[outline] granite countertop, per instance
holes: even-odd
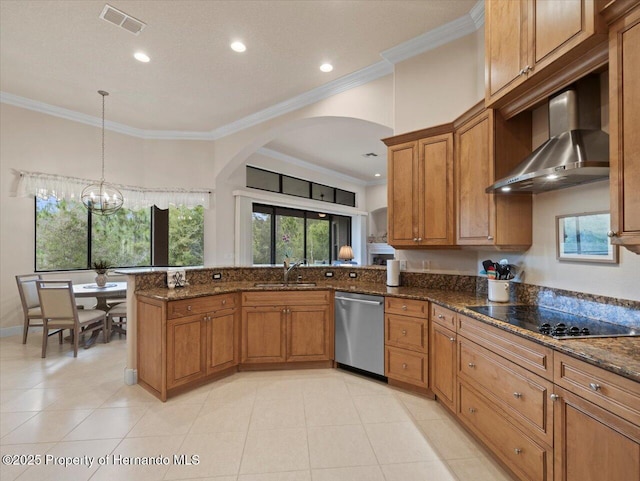
[[[170,301],[210,295],[243,291],[286,290],[315,290],[332,289],[338,291],[349,291],[365,294],[400,297],[433,302],[442,306],[551,348],[638,382],[640,382],[640,337],[592,338],[558,340],[486,316],[466,308],[466,306],[485,305],[505,305],[487,301],[486,297],[467,292],[409,287],[389,287],[379,284],[355,282],[328,282],[318,282],[314,287],[298,287],[294,286],[269,288],[256,287],[254,282],[221,282],[217,284],[198,284],[174,289],[158,288],[136,291],[138,296]]]

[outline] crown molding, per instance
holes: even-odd
[[[341,173],[335,171],[298,158],[283,153],[275,150],[264,147],[260,147],[255,153],[288,163],[320,173],[328,175],[357,185],[364,186],[370,185],[367,181]]]
[[[393,64],[395,64],[420,54],[437,48],[450,42],[468,35],[474,32],[484,24],[484,2],[479,0],[474,6],[469,13],[446,24],[436,28],[396,46],[384,51],[380,54],[384,59]]]
[[[470,12],[459,18],[385,51],[380,54],[384,60],[369,66],[245,117],[210,131],[146,130],[111,121],[105,121],[105,129],[127,135],[144,139],[169,140],[196,140],[211,141],[230,135],[269,120],[378,79],[394,72],[394,64],[438,47],[476,31],[484,24],[484,0],[478,0]],[[102,122],[101,118],[88,115],[5,92],[0,92],[0,102],[101,128]]]
[[[472,9],[468,12],[477,28],[475,29],[479,29],[484,26],[485,20],[485,5],[484,0],[478,0]]]
[[[309,91],[291,98],[226,125],[212,131],[213,138],[217,139],[237,132],[271,119],[299,109],[340,93],[365,84],[382,77],[392,74],[394,70],[392,65],[385,61],[381,61],[342,77]]]
[[[5,92],[0,92],[0,102],[72,121],[99,128],[102,128],[102,119],[75,111]],[[213,140],[210,132],[148,130],[132,127],[124,124],[106,120],[105,123],[105,129],[126,135],[146,139],[181,140]]]

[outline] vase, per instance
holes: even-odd
[[[98,274],[95,278],[96,285],[99,287],[103,287],[106,285],[107,279],[107,274],[105,273],[98,273]]]

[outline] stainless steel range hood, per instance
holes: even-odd
[[[539,147],[506,176],[487,188],[485,192],[528,192],[539,193],[603,179],[609,177],[609,136],[601,130],[600,87],[598,78],[594,76],[586,78],[549,100],[549,140]]]

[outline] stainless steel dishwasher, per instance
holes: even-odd
[[[335,295],[335,361],[341,364],[384,376],[384,297],[337,291]]]

